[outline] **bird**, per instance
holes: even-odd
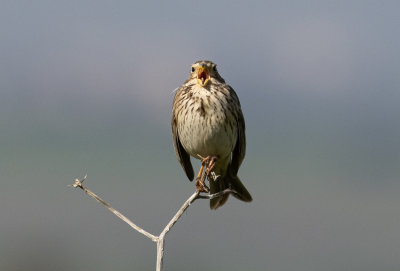
[[[179,162],[190,181],[194,180],[194,174],[191,157],[202,160],[202,167],[196,179],[196,188],[214,194],[229,188],[234,191],[232,195],[240,200],[247,202],[252,201],[252,197],[239,178],[237,174],[246,153],[245,123],[238,96],[232,87],[226,83],[217,70],[217,65],[211,61],[205,60],[200,60],[191,65],[189,78],[177,89],[173,101],[171,126],[175,151]],[[201,183],[201,172],[206,161],[210,161],[213,165],[214,178],[208,177],[210,188]],[[229,193],[225,193],[218,197],[210,199],[210,209],[214,210],[223,205],[229,197]]]

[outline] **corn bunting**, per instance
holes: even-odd
[[[206,160],[213,164],[214,179],[208,174],[210,195],[230,188],[236,192],[232,195],[245,202],[250,202],[252,197],[240,180],[237,175],[240,166],[244,158],[246,149],[245,124],[239,100],[235,92],[218,73],[216,65],[210,61],[198,61],[191,66],[190,76],[183,85],[179,87],[174,97],[172,117],[172,130],[174,146],[178,159],[188,178],[192,181],[194,177],[194,172],[189,156],[202,160],[202,169]],[[210,209],[216,209],[221,206],[227,201],[229,194],[224,194],[219,197],[210,200]],[[198,189],[208,191],[207,186],[200,181],[201,169],[195,183]]]

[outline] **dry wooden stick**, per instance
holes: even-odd
[[[165,236],[179,219],[187,208],[197,199],[212,199],[223,195],[227,193],[235,193],[237,192],[229,188],[214,194],[200,194],[203,192],[197,191],[190,196],[180,208],[174,216],[165,227],[162,231],[158,237],[148,232],[142,228],[138,226],[125,216],[121,213],[112,207],[98,196],[90,190],[83,186],[82,182],[86,180],[87,176],[85,176],[82,180],[76,179],[74,184],[72,186],[76,188],[79,187],[87,194],[102,204],[110,210],[114,214],[134,229],[148,238],[157,244],[157,254],[156,271],[161,271],[162,269],[163,258],[164,252]],[[206,176],[206,172],[201,177],[204,184]]]
[[[158,237],[146,231],[142,228],[138,226],[125,216],[121,213],[112,207],[98,196],[90,190],[83,186],[82,182],[88,177],[86,175],[82,180],[76,179],[74,184],[72,186],[76,188],[77,187],[81,188],[84,192],[102,204],[106,207],[113,213],[122,220],[134,229],[140,233],[141,233],[150,239],[155,242],[157,242],[158,238]]]

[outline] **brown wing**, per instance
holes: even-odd
[[[176,118],[175,119],[176,114],[175,110],[177,107],[177,100],[179,96],[180,96],[182,91],[182,87],[180,88],[179,88],[175,96],[174,101],[174,108],[172,114],[172,119],[171,123],[173,139],[174,146],[178,160],[179,161],[187,176],[191,182],[194,178],[194,171],[190,160],[190,156],[183,147],[180,141],[177,127]]]
[[[235,113],[237,124],[238,131],[237,140],[235,147],[232,153],[232,160],[231,165],[232,173],[236,176],[240,166],[245,156],[246,150],[245,122],[241,109],[239,100],[234,90],[230,87],[230,92],[236,106],[233,108]]]

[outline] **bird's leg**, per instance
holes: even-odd
[[[202,192],[209,192],[209,188],[206,186],[202,177],[204,169],[204,168],[206,164],[209,164],[210,157],[208,157],[204,158],[199,155],[202,159],[202,161],[200,169],[198,174],[196,178],[196,183],[195,183],[197,191]],[[208,165],[207,166],[208,169]],[[206,170],[207,172],[207,168]]]
[[[212,156],[214,157],[209,157],[208,165],[206,169],[206,173],[207,177],[210,177],[211,174],[213,169],[214,169],[217,158],[216,156]]]
[[[210,158],[208,157],[204,158],[199,155],[198,155],[202,160],[200,169],[198,174],[196,180],[198,179],[202,179],[201,178],[204,168],[205,162]]]

